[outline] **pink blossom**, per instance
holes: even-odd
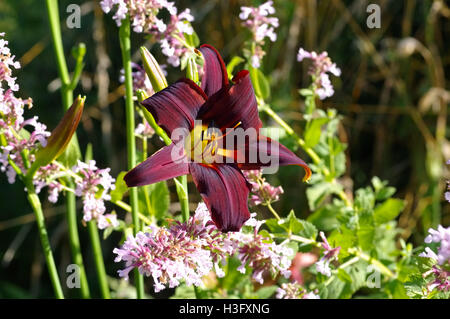
[[[431,228],[428,230],[429,234],[425,239],[425,243],[439,243],[437,254],[430,249],[429,247],[425,248],[425,253],[420,254],[420,256],[435,259],[439,265],[443,265],[445,262],[450,260],[450,227],[445,228],[440,224],[436,230]]]
[[[322,258],[317,262],[316,263],[316,270],[326,276],[330,277],[331,275],[331,269],[329,265],[333,260],[337,259],[337,257],[341,248],[341,247],[332,248],[330,244],[328,242],[323,232],[320,232],[320,236],[322,239],[322,246],[324,250],[324,254]]]
[[[80,176],[80,178],[75,180],[76,184],[75,195],[83,198],[83,210],[84,214],[83,219],[85,221],[96,220],[99,227],[105,224],[105,220],[100,220],[106,209],[104,203],[105,200],[110,200],[109,191],[115,188],[114,181],[116,180],[109,175],[110,168],[102,169],[98,169],[94,160],[89,161],[89,163],[85,163],[78,160],[78,164],[73,167],[72,171]]]
[[[307,292],[303,287],[296,283],[284,283],[277,289],[276,298],[279,299],[320,299],[320,298],[316,293],[312,292]]]
[[[241,7],[241,12],[238,17],[243,20],[243,25],[249,29],[252,34],[254,44],[255,44],[250,61],[254,68],[258,68],[265,53],[262,47],[265,45],[265,38],[269,38],[272,42],[276,42],[277,36],[274,29],[280,25],[277,17],[269,17],[269,15],[274,14],[275,10],[273,6],[273,1],[268,1],[257,7]]]
[[[250,200],[251,205],[255,206],[257,205],[270,203],[279,200],[279,196],[284,192],[281,186],[275,187],[266,182],[265,178],[262,177],[262,170],[244,170],[243,173],[249,183],[252,187],[251,191]]]
[[[313,51],[309,52],[300,47],[297,57],[297,60],[300,62],[307,58],[312,60],[312,65],[309,69],[308,73],[312,76],[313,80],[313,84],[315,85],[316,92],[321,100],[331,96],[335,93],[328,74],[326,73],[330,73],[336,76],[341,76],[341,71],[331,60],[328,56],[328,52],[323,52],[319,54]]]

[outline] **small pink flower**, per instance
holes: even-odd
[[[312,60],[313,63],[308,72],[312,77],[316,88],[316,92],[321,100],[331,96],[335,93],[328,74],[326,73],[330,73],[336,76],[341,76],[341,71],[331,60],[328,56],[328,52],[323,52],[319,54],[315,52],[309,52],[300,47],[296,60],[300,62],[307,58]]]

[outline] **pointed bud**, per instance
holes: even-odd
[[[142,46],[140,49],[142,59],[144,68],[148,76],[152,86],[155,92],[160,91],[168,86],[167,81],[161,68],[155,59],[150,52],[146,48]]]
[[[38,150],[36,154],[36,158],[29,171],[28,174],[32,176],[39,167],[47,165],[62,154],[69,144],[69,143],[77,128],[81,118],[84,107],[85,97],[81,98],[79,95],[71,107],[67,110],[65,114],[51,134],[47,142],[47,146]]]

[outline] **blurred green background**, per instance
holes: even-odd
[[[370,184],[371,176],[378,176],[398,189],[396,196],[406,199],[407,206],[397,220],[403,231],[399,236],[415,244],[422,243],[425,230],[440,223],[446,226],[450,225],[450,204],[443,199],[447,181],[450,177],[444,160],[450,159],[449,105],[450,101],[449,80],[446,74],[450,73],[450,1],[414,0],[357,1],[331,0],[275,0],[275,6],[280,23],[276,43],[267,43],[262,69],[271,81],[272,94],[269,101],[275,111],[301,135],[303,102],[297,92],[299,88],[308,86],[307,64],[295,61],[299,47],[319,52],[326,51],[342,70],[342,77],[332,79],[336,94],[319,104],[320,109],[335,108],[344,116],[339,132],[340,138],[347,143],[347,170],[342,182],[350,195],[353,189]],[[75,62],[70,56],[70,48],[83,41],[87,48],[84,72],[75,94],[87,95],[87,103],[78,135],[83,152],[90,142],[99,167],[111,167],[113,177],[126,168],[125,124],[123,90],[118,80],[121,64],[117,27],[111,17],[103,14],[97,1],[60,0],[60,14],[65,51],[71,71]],[[56,66],[50,37],[45,5],[42,1],[22,0],[1,0],[0,5],[0,32],[5,32],[11,50],[23,67],[14,73],[20,86],[19,97],[33,97],[34,107],[26,114],[37,115],[51,130],[62,115]],[[37,231],[20,182],[10,186],[3,174],[0,178],[0,297],[52,297],[52,292],[40,247]],[[241,25],[239,18],[240,6],[257,5],[264,1],[205,0],[201,1],[175,1],[178,9],[190,8],[196,19],[193,25],[202,42],[212,44],[221,52],[227,63],[233,55],[242,55],[242,47],[249,34]],[[267,177],[275,185],[282,185],[285,193],[274,206],[284,216],[292,207],[299,217],[306,218],[309,213],[302,182],[303,170],[293,167],[285,167],[276,175]],[[45,213],[58,268],[63,276],[67,265],[71,263],[63,200],[53,206],[44,200]],[[95,293],[94,265],[86,231],[80,223],[82,245],[88,276],[93,276],[90,286]],[[108,274],[115,278],[118,267],[113,261],[112,250],[121,239],[113,234],[103,245]],[[82,15],[80,29],[68,29],[65,22],[67,6],[72,3],[80,4]],[[157,46],[152,46],[152,40],[133,33],[134,61],[139,62],[138,48],[145,43],[162,64],[165,60]],[[366,24],[368,3],[378,3],[381,8],[381,28],[369,29]],[[167,67],[169,84],[184,75],[180,70]],[[194,207],[201,198],[191,182],[190,199]],[[151,153],[163,145],[155,136],[150,145]],[[66,295],[77,297],[77,291],[68,291]],[[171,209],[176,214],[179,207],[175,203]],[[263,116],[266,125],[274,125]]]

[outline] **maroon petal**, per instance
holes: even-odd
[[[173,130],[177,128],[184,128],[191,130],[194,124],[194,121],[200,108],[205,102],[207,97],[200,87],[196,85],[193,81],[187,79],[183,79],[158,92],[142,102],[142,103],[154,117],[158,125],[160,125],[170,136]]]
[[[208,97],[210,97],[223,88],[228,86],[228,77],[225,65],[220,55],[216,49],[208,44],[205,44],[200,47],[200,50],[204,58],[204,73],[202,79],[201,87]]]
[[[140,186],[154,183],[187,174],[189,173],[189,168],[182,144],[178,145],[174,143],[164,147],[154,154],[149,158],[128,172],[124,177],[125,182],[129,187]]]
[[[223,130],[227,128],[233,128],[237,123],[241,122],[239,127],[245,130],[249,128],[253,128],[257,130],[262,127],[262,123],[259,117],[257,103],[254,91],[248,71],[244,70],[237,73],[233,79],[234,85],[228,90],[223,90],[209,99],[201,109],[198,115],[203,121],[208,122],[214,121],[215,125]]]
[[[196,163],[190,163],[189,167],[194,181],[206,204],[217,227],[223,232],[234,231],[239,231],[243,224],[250,218],[250,214],[247,203],[249,191],[249,187],[245,178],[240,170],[230,165],[220,164],[222,165],[207,165]]]
[[[243,170],[254,169],[258,169],[262,167],[296,165],[302,166],[305,170],[305,175],[303,179],[305,181],[311,177],[311,171],[307,164],[303,160],[298,157],[291,151],[281,144],[267,137],[260,135],[258,139],[254,139],[245,145],[243,146],[238,146],[237,154],[239,154],[237,160],[239,168]]]

